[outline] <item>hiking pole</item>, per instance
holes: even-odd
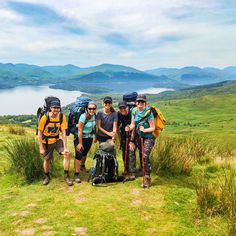
[[[141,147],[142,161],[142,171],[143,183],[143,187],[144,185],[144,143],[143,132],[141,132]]]
[[[124,176],[126,176],[127,170],[127,164],[128,150],[128,140],[129,142],[128,138],[129,139],[128,135],[129,137],[129,133],[130,132],[126,131],[126,135],[125,148],[124,164]]]

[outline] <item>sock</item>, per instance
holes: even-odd
[[[69,175],[69,170],[64,170],[64,174],[67,175]]]
[[[44,176],[49,176],[51,174],[49,172],[45,173],[47,172],[43,173],[46,175]]]
[[[79,172],[75,172],[74,175],[79,175]]]

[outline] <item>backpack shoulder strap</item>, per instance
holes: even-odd
[[[50,119],[49,112],[45,113],[47,114],[43,114],[46,116],[46,120],[42,133],[45,131],[46,126],[50,123]]]

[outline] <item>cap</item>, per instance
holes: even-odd
[[[88,104],[88,106],[91,105],[95,105],[97,108],[97,106],[96,102],[92,101],[91,100]]]
[[[110,96],[106,96],[103,100],[104,104],[106,102],[111,102],[112,104],[112,98]]]
[[[55,101],[57,100],[53,101],[52,101],[50,105],[50,107],[61,107],[60,101]]]
[[[118,107],[120,108],[123,107],[127,107],[127,103],[124,101],[122,101],[118,103]]]
[[[136,101],[142,101],[146,102],[146,95],[143,94],[139,94],[137,97]]]

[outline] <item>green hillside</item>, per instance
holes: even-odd
[[[43,186],[40,179],[28,184],[19,171],[13,168],[9,161],[5,145],[10,146],[27,137],[33,142],[35,138],[34,129],[2,124],[0,126],[1,135],[0,140],[0,212],[0,235],[121,235],[200,236],[217,236],[235,236],[236,214],[235,210],[236,176],[235,172],[236,162],[236,105],[235,82],[224,82],[223,86],[217,85],[182,91],[183,98],[179,98],[181,91],[174,92],[171,100],[163,96],[162,100],[156,95],[148,95],[148,99],[151,104],[159,105],[167,120],[167,125],[160,138],[156,142],[152,156],[152,187],[148,189],[140,189],[141,177],[132,182],[108,184],[101,187],[93,187],[87,182],[88,174],[82,173],[82,183],[69,187],[63,182],[62,171],[62,159],[56,154],[53,178],[51,182],[47,187]],[[88,156],[87,167],[91,167],[93,163],[92,159],[97,146],[94,145]],[[26,126],[35,118],[30,116],[20,116],[17,121],[20,125],[25,118]],[[120,149],[116,143],[120,175],[123,170]],[[68,142],[70,150],[73,150],[73,139],[70,135]],[[10,119],[16,123],[18,117],[4,117],[5,120]],[[94,100],[101,101],[102,95],[94,95]],[[23,159],[26,155],[25,149],[19,149]],[[122,96],[115,95],[115,105]],[[73,170],[73,160],[70,168]],[[38,151],[33,156],[38,155]]]

